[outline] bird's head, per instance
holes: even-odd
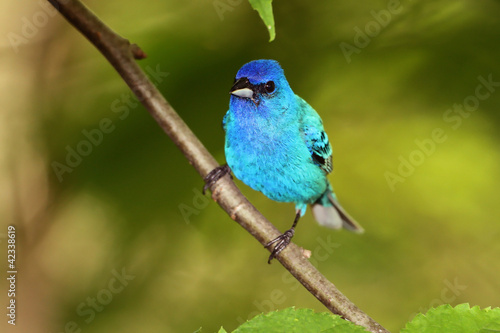
[[[283,70],[277,61],[273,60],[255,60],[244,65],[238,72],[233,85],[230,90],[231,98],[231,105],[248,107],[253,104],[258,110],[269,109],[278,112],[283,112],[279,110],[287,109],[290,102],[295,96],[286,79]]]

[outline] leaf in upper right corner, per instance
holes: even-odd
[[[469,333],[473,332],[478,333],[500,333],[500,308],[487,308],[481,309],[477,306],[470,308],[469,304],[460,304],[454,308],[450,305],[442,305],[436,308],[431,309],[425,314],[419,314],[410,322],[406,326],[400,333]]]
[[[280,333],[284,332],[291,333],[334,333],[338,332],[347,333],[366,333],[367,331],[362,327],[345,320],[338,316],[330,313],[316,313],[311,309],[296,309],[292,307],[282,310],[258,315],[240,326],[232,333]]]
[[[275,30],[275,26],[273,13],[272,6],[272,0],[248,0],[254,10],[258,11],[258,12],[266,27],[269,32],[270,38],[270,42],[274,40],[276,35]]]

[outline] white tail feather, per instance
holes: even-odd
[[[320,225],[330,228],[335,229],[339,229],[343,227],[351,231],[358,233],[363,233],[364,229],[349,215],[332,195],[331,193],[328,193],[328,201],[333,206],[324,206],[319,203],[313,204],[312,207],[313,214]]]
[[[320,204],[313,204],[312,207],[312,211],[315,218],[320,225],[333,229],[338,229],[342,228],[342,219],[336,209],[332,206],[323,206]]]

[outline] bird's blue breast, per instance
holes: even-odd
[[[278,118],[265,115],[265,106],[257,108],[253,102],[237,98],[232,98],[229,110],[224,121],[224,127],[226,131],[225,152],[227,162],[236,177],[254,189],[260,191],[273,200],[284,202],[307,203],[312,203],[317,200],[326,189],[328,184],[324,173],[313,161],[310,152],[300,134],[300,119],[296,118],[292,119],[286,117]],[[296,110],[283,110],[289,113],[300,115]]]

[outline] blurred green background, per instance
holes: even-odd
[[[277,37],[271,44],[264,24],[246,1],[93,1],[84,2],[107,24],[149,54],[139,65],[156,73],[152,80],[217,160],[224,163],[222,118],[228,107],[228,92],[238,68],[252,59],[267,58],[279,60],[293,89],[320,113],[331,141],[335,168],[330,178],[343,205],[367,230],[361,237],[345,231],[331,231],[318,226],[309,212],[300,222],[294,242],[313,251],[313,261],[353,302],[391,331],[398,331],[417,312],[444,303],[500,307],[500,222],[498,186],[500,179],[500,86],[478,88],[483,99],[474,98],[481,77],[500,83],[500,2],[490,0],[402,2],[390,16],[380,14],[398,2],[377,1],[333,2],[275,1],[274,8]],[[22,1],[1,3],[0,109],[0,246],[5,254],[7,225],[16,225],[18,241],[18,332],[193,332],[201,326],[204,332],[214,332],[222,325],[229,331],[258,312],[294,306],[327,311],[315,298],[292,280],[278,262],[267,265],[268,252],[212,202],[199,196],[203,181],[141,105],[131,98],[128,88],[101,55],[80,34],[43,2]],[[276,203],[238,182],[245,196],[281,230],[287,230],[294,216],[293,204]],[[56,162],[67,165],[68,149],[79,149],[88,154],[58,178],[52,166]],[[365,43],[347,58],[339,45]],[[443,142],[428,143],[437,128],[447,137]],[[2,278],[2,304],[7,306],[6,283]],[[370,40],[354,38],[369,28]],[[402,160],[413,161],[413,169],[400,167]],[[447,110],[465,104],[462,115]],[[88,146],[86,134],[93,133],[96,144]],[[390,186],[388,173],[402,177]],[[427,143],[426,155],[415,141]],[[94,134],[103,123],[108,133]],[[386,20],[378,30],[375,17]],[[2,258],[0,266],[6,272],[6,260]],[[227,11],[215,10],[222,3]]]

